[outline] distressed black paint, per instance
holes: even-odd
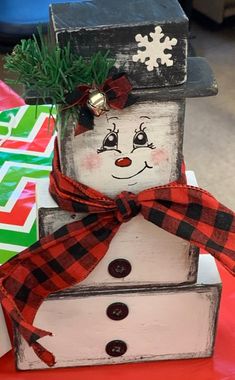
[[[103,52],[110,51],[110,55],[115,58],[117,67],[123,67],[133,84],[134,88],[140,88],[174,86],[184,83],[186,79],[187,42],[188,34],[188,20],[179,5],[177,0],[148,0],[148,3],[144,0],[123,0],[119,1],[113,0],[92,0],[88,3],[56,4],[51,4],[51,29],[61,48],[70,42],[72,51],[88,57],[99,50]],[[136,34],[147,35],[154,31],[155,26],[160,26],[165,36],[177,39],[177,44],[170,50],[165,53],[172,53],[173,65],[168,67],[165,65],[161,65],[149,73],[144,63],[134,62],[131,57],[137,53],[138,47],[135,38]]]

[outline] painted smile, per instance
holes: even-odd
[[[118,179],[129,179],[134,177],[138,175],[143,172],[146,168],[151,169],[154,167],[149,166],[145,160],[144,164],[145,162],[145,166],[139,171],[135,174],[131,176],[125,177],[119,177],[112,175],[113,178]]]

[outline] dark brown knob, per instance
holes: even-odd
[[[122,356],[127,350],[127,346],[125,342],[120,340],[114,340],[110,342],[106,345],[106,353],[110,356],[115,357]]]
[[[108,269],[110,275],[116,278],[122,278],[128,276],[131,271],[131,265],[129,261],[125,259],[115,259],[109,264]]]
[[[109,305],[106,312],[108,317],[113,320],[121,320],[127,317],[129,310],[126,304],[119,302],[115,302],[117,303],[111,303],[113,304]]]

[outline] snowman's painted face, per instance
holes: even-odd
[[[120,168],[126,168],[132,165],[132,153],[137,149],[142,148],[157,149],[152,142],[150,143],[146,132],[146,128],[144,119],[151,120],[151,118],[147,116],[140,116],[139,124],[138,129],[135,129],[132,140],[132,146],[128,156],[124,157],[117,158],[115,161],[115,165]],[[101,148],[97,150],[98,154],[113,150],[118,152],[121,156],[123,152],[119,149],[119,128],[117,128],[117,123],[121,120],[117,117],[112,117],[107,117],[108,122],[112,120],[113,129],[108,129],[108,132],[103,141]],[[123,170],[121,171],[114,167],[114,173],[116,174],[111,174],[112,177],[116,179],[123,180],[131,179],[139,175],[146,169],[153,169],[153,166],[150,166],[147,161],[144,161],[142,169],[138,168],[138,172],[130,172],[129,174]],[[129,186],[134,186],[135,182],[133,184],[129,183]]]
[[[73,143],[75,155],[75,169],[76,175],[79,181],[104,193],[110,196],[114,196],[123,191],[130,191],[136,193],[144,189],[154,186],[166,184],[176,179],[176,170],[178,154],[178,104],[174,102],[167,102],[151,103],[150,102],[137,104],[120,111],[112,110],[105,114],[99,117],[95,117],[95,125],[93,130],[76,136]]]

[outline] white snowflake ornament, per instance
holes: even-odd
[[[161,65],[172,66],[173,64],[172,54],[168,53],[165,53],[165,50],[172,50],[172,47],[177,44],[177,39],[175,38],[170,39],[169,37],[164,35],[160,26],[155,26],[155,32],[148,33],[150,34],[143,36],[140,34],[135,35],[135,39],[138,43],[138,47],[145,47],[145,50],[138,50],[136,56],[135,54],[132,58],[134,62],[140,61],[141,63],[145,63],[148,71],[152,71],[161,64]],[[150,42],[149,37],[150,36],[152,40]],[[163,41],[163,36],[165,38]]]

